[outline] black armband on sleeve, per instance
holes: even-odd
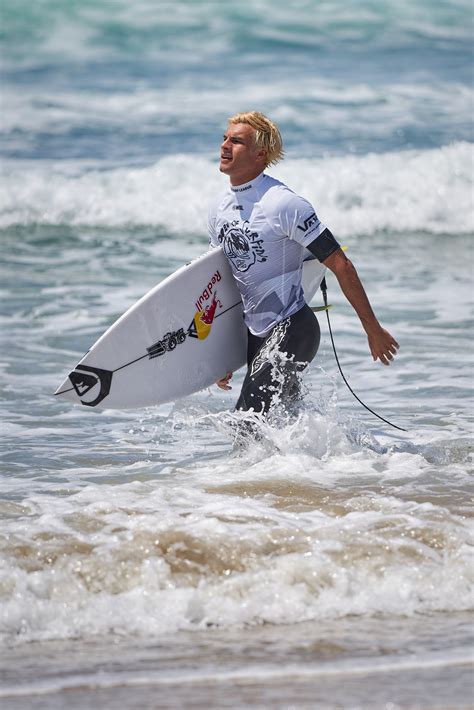
[[[327,227],[316,239],[307,246],[307,249],[313,253],[320,262],[324,262],[330,255],[341,247],[329,229]]]

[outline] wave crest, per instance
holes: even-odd
[[[278,166],[273,173],[312,202],[321,218],[338,236],[369,235],[379,232],[471,233],[474,229],[471,186],[472,143],[460,142],[427,151],[411,151],[316,159],[292,159]],[[152,166],[103,169],[81,168],[77,165],[34,163],[4,165],[4,192],[0,205],[0,227],[34,224],[113,227],[126,228],[145,225],[161,227],[171,233],[205,234],[208,202],[214,192],[225,189],[226,179],[219,174],[214,160],[183,154],[162,158]]]

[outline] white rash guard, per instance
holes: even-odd
[[[303,259],[309,255],[306,248],[326,230],[309,202],[297,195],[281,182],[263,173],[250,182],[239,186],[230,186],[225,193],[212,202],[209,211],[209,238],[211,246],[221,246],[229,261],[243,301],[245,324],[255,336],[264,336],[279,322],[301,309],[306,304],[301,284]],[[328,255],[317,255],[321,262]]]

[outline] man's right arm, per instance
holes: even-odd
[[[216,210],[215,201],[209,206],[208,215],[208,232],[209,246],[212,248],[219,246],[217,235],[216,224]]]

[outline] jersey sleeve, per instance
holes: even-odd
[[[290,198],[286,199],[280,215],[280,225],[284,233],[290,238],[307,248],[322,262],[334,251],[340,246],[327,227],[318,217],[312,205],[307,200],[293,193]]]
[[[305,199],[291,192],[282,202],[279,217],[280,226],[284,234],[291,239],[296,241],[305,247],[317,238],[326,228],[326,227],[319,219],[312,205]]]

